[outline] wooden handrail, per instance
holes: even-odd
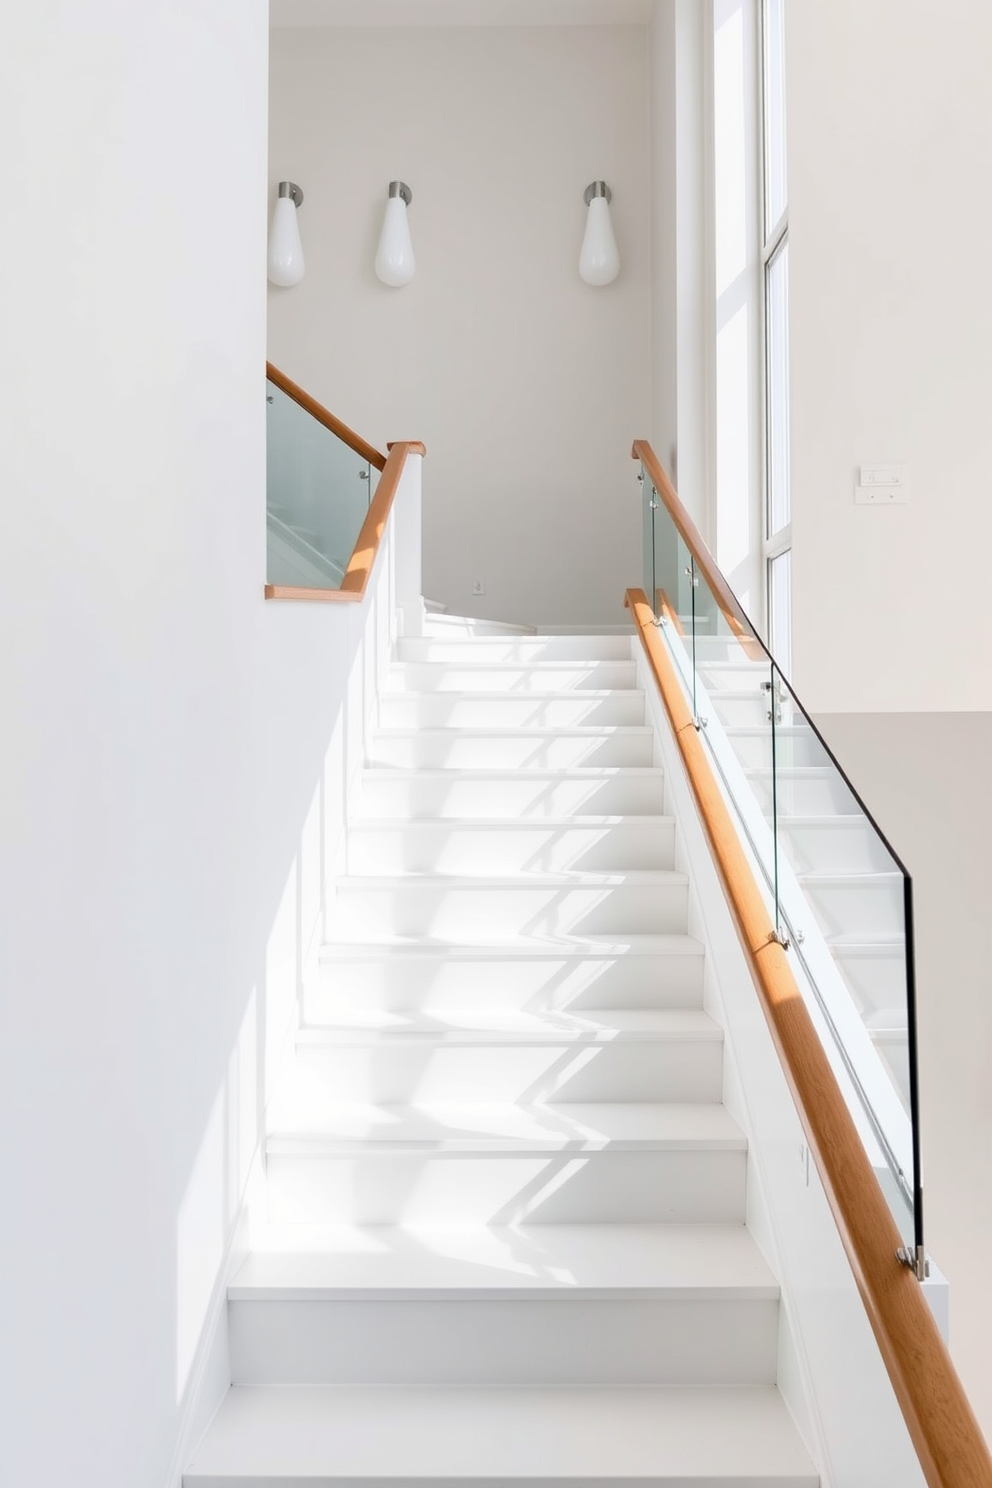
[[[424,446],[418,442],[403,441],[392,444],[373,497],[339,588],[333,589],[293,586],[265,585],[265,599],[328,602],[360,602],[365,594],[378,553],[388,518],[408,454],[421,452]]]
[[[266,375],[269,380],[315,419],[339,438],[364,459],[381,472],[387,463],[385,456],[326,409],[271,363],[266,362]]]
[[[640,461],[694,559],[731,630],[747,653],[754,661],[767,659],[760,645],[755,639],[737,600],[707,547],[696,525],[681,501],[670,479],[660,463],[649,442],[635,439],[632,448],[632,457]]]
[[[631,589],[625,595],[651,671],[663,699],[748,961],[763,1010],[885,1366],[930,1488],[992,1488],[992,1458],[915,1273],[895,1258],[902,1240],[863,1147],[782,946],[776,940],[771,919],[695,727],[688,704],[643,590]]]

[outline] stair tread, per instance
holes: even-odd
[[[890,869],[884,868],[870,869],[863,872],[854,872],[847,870],[833,871],[829,869],[803,870],[796,875],[798,882],[804,886],[816,887],[821,886],[859,888],[889,888],[904,881],[902,873],[894,866]]]
[[[380,698],[391,700],[441,699],[449,703],[463,698],[471,702],[496,699],[506,702],[519,701],[539,701],[545,699],[566,699],[570,701],[589,701],[605,698],[643,696],[642,689],[634,687],[591,688],[579,690],[572,688],[553,688],[530,689],[526,692],[509,692],[503,688],[442,692],[418,689],[391,689],[387,687],[381,690]],[[428,663],[415,663],[412,665],[424,665]],[[747,696],[753,695],[749,690]]]
[[[473,779],[535,779],[546,778],[556,781],[571,779],[579,780],[636,776],[640,777],[661,778],[664,772],[661,767],[652,765],[570,766],[565,767],[541,766],[480,767],[476,766],[402,766],[368,765],[363,768],[364,775],[379,780],[386,778],[424,778],[447,780],[457,776]]]
[[[525,888],[546,887],[550,889],[585,887],[599,888],[622,885],[686,885],[690,881],[685,873],[672,869],[657,869],[528,871],[524,870],[494,874],[443,873],[413,870],[407,872],[340,876],[335,882],[338,889],[365,889],[422,885],[450,889],[457,886],[473,891],[489,888]]]
[[[507,937],[501,940],[455,940],[448,938],[385,936],[375,941],[326,940],[320,949],[320,960],[365,959],[379,960],[386,954],[406,957],[443,955],[447,958],[476,960],[482,952],[494,958],[571,957],[581,959],[635,956],[704,955],[703,943],[687,935],[672,932],[585,936],[579,935]]]
[[[446,832],[490,828],[508,831],[544,832],[558,828],[599,829],[613,826],[636,825],[655,825],[667,827],[674,825],[674,817],[659,813],[623,813],[608,815],[570,814],[563,815],[519,818],[475,816],[465,816],[454,818],[422,817],[411,815],[388,817],[356,817],[349,824],[349,831],[373,831],[395,830],[406,827],[419,830],[425,828]],[[790,817],[790,825],[798,819]]]
[[[647,1150],[746,1150],[746,1138],[723,1106],[717,1103],[588,1103],[471,1105],[460,1102],[413,1105],[334,1105],[319,1078],[297,1080],[292,1091],[274,1098],[267,1152],[283,1152],[313,1148],[371,1152],[388,1149],[453,1152]]]
[[[253,1248],[228,1290],[229,1300],[316,1299],[372,1293],[440,1298],[560,1296],[636,1292],[639,1299],[649,1297],[778,1299],[780,1288],[744,1224],[590,1224],[475,1227],[466,1229],[411,1229],[398,1226],[340,1227],[321,1225],[270,1225],[253,1235]]]
[[[690,1009],[585,1010],[578,1012],[551,1009],[546,1011],[497,1008],[437,1010],[426,1013],[357,1008],[299,1030],[297,1044],[313,1047],[394,1039],[452,1043],[557,1042],[602,1043],[627,1040],[704,1040],[722,1043],[724,1030],[704,1012]]]
[[[466,648],[466,658],[433,658],[393,659],[390,665],[390,671],[402,671],[410,668],[428,666],[439,668],[471,669],[481,671],[511,669],[523,671],[572,670],[602,670],[620,666],[633,668],[634,664],[630,654],[617,657],[579,657],[563,656],[559,658],[538,657],[524,658],[479,657],[475,645]],[[534,637],[530,644],[541,644],[541,637]]]
[[[776,1387],[556,1387],[302,1386],[235,1386],[229,1391],[184,1476],[185,1488],[201,1488],[235,1475],[268,1488],[295,1478],[311,1484],[485,1479],[487,1483],[567,1480],[571,1484],[639,1480],[641,1485],[698,1483],[706,1488],[775,1484],[777,1488],[815,1488],[818,1478]]]
[[[389,739],[408,738],[442,738],[463,737],[475,739],[532,737],[554,739],[563,737],[596,738],[610,738],[618,736],[653,737],[653,729],[648,725],[618,724],[608,725],[576,725],[557,728],[527,725],[517,728],[474,725],[432,726],[419,729],[384,726],[376,730],[376,737]]]

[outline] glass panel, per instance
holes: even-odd
[[[823,1014],[867,1120],[866,1140],[880,1181],[907,1242],[915,1241],[913,1219],[918,1201],[915,1074],[911,1075],[911,1033],[915,1026],[910,945],[905,922],[909,877],[847,780],[788,683],[778,677],[780,716],[776,781],[779,838],[783,862],[802,898],[787,910],[795,932],[806,931],[796,948],[800,959],[807,961]]]
[[[368,507],[375,482],[368,462],[276,386],[267,382],[267,583],[334,589],[340,585]]]
[[[697,727],[751,853],[775,925],[880,1184],[908,1246],[919,1251],[923,1242],[919,1171],[911,924],[911,886],[903,869],[705,551],[690,553],[663,501],[650,514],[651,549],[645,556],[663,637],[683,683]],[[790,555],[772,560],[773,633],[787,637]]]
[[[778,223],[787,206],[787,192],[785,106],[784,0],[766,0],[764,18],[764,73],[765,233],[766,239]]]
[[[788,242],[787,238],[768,263],[766,271],[767,443],[768,498],[768,533],[772,536],[791,521],[789,424],[788,287]]]
[[[787,551],[770,560],[768,570],[770,650],[787,678],[792,675],[791,641],[792,629],[791,594],[791,552]]]
[[[658,497],[649,476],[642,468],[639,475],[642,499],[642,550],[643,584],[644,590],[654,613],[658,615],[658,606],[656,596],[655,551],[655,514],[658,504]]]

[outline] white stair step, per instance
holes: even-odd
[[[450,639],[437,636],[400,639],[397,646],[398,660],[405,662],[465,662],[529,664],[540,662],[607,660],[629,661],[631,657],[631,637],[622,635],[533,635],[525,638],[492,636],[468,640]]]
[[[376,1229],[374,1253],[368,1250],[368,1232],[354,1232],[354,1250],[261,1252],[251,1256],[228,1291],[231,1365],[234,1383],[521,1384],[757,1384],[774,1382],[777,1360],[778,1288],[743,1226],[540,1226],[532,1229],[457,1231]],[[642,1285],[630,1280],[636,1266]]]
[[[673,870],[643,870],[626,873],[598,874],[577,872],[467,878],[455,875],[418,874],[340,878],[337,882],[329,939],[344,937],[453,937],[500,939],[528,935],[639,933],[677,933],[686,931],[688,907],[688,877]]]
[[[846,875],[808,873],[801,875],[799,882],[824,934],[852,939],[885,940],[900,937],[904,931],[904,889],[902,876],[899,872]]]
[[[601,1488],[628,1483],[643,1488],[814,1488],[819,1478],[774,1386],[671,1388],[521,1387],[239,1386],[230,1390],[184,1476],[184,1488],[396,1488],[409,1484],[465,1488],[475,1482],[493,1488]]]
[[[644,701],[642,693],[629,689],[598,689],[581,691],[477,692],[467,695],[432,692],[384,694],[380,696],[379,722],[383,728],[458,727],[506,729],[520,727],[543,728],[567,728],[604,725],[639,725],[644,723]]]
[[[557,769],[595,765],[618,766],[651,766],[654,762],[654,732],[646,726],[581,728],[569,731],[557,729],[468,730],[460,729],[380,730],[372,741],[367,764],[407,768],[470,768],[499,769],[530,768]]]
[[[893,860],[867,817],[859,812],[844,815],[797,817],[792,815],[779,821],[779,837],[788,860],[796,873],[815,872],[854,874],[891,871],[894,866]]]
[[[770,680],[770,667],[767,661],[749,661],[740,656],[729,660],[697,660],[697,671],[708,693],[723,691],[746,691],[750,689],[761,690],[762,683]],[[685,643],[691,654],[688,636]]]
[[[896,1007],[905,1007],[907,1000],[906,952],[904,937],[898,936],[887,939],[865,940],[841,936],[827,936],[827,944],[841,973],[866,1021],[879,1012]]]
[[[774,734],[774,756],[777,769],[829,765],[829,756],[813,730],[807,725],[789,726],[778,724]],[[773,760],[773,735],[770,721],[766,720],[763,726],[733,727],[725,731],[736,756],[746,768],[771,769]]]
[[[355,819],[350,829],[348,847],[349,872],[356,875],[404,872],[476,875],[545,870],[554,873],[565,871],[609,872],[638,869],[672,868],[674,859],[675,819],[661,816],[572,816],[558,818],[482,820]]]
[[[857,802],[835,767],[781,768],[774,771],[775,805],[779,818],[839,815],[849,816],[859,812]],[[773,808],[773,772],[769,769],[748,769],[745,774],[763,811],[769,815]]]
[[[720,1101],[722,1090],[722,1030],[701,1011],[644,1012],[614,1014],[520,1013],[473,1020],[476,1026],[467,1025],[465,1015],[402,1017],[386,1014],[373,1024],[301,1029],[297,1039],[297,1061],[345,1102],[395,1104],[464,1101],[487,1102],[527,1102]]]
[[[270,1220],[423,1226],[540,1223],[739,1222],[744,1214],[746,1141],[723,1107],[717,1104],[584,1104],[471,1106],[462,1104],[424,1106],[332,1107],[322,1087],[295,1090],[296,1109],[277,1101],[266,1149]]]
[[[517,944],[469,944],[457,941],[422,945],[374,946],[342,943],[322,948],[319,979],[304,990],[304,1017],[311,1022],[321,1021],[347,1008],[400,1010],[479,1009],[698,1008],[702,1001],[703,946],[686,935],[560,939],[554,941],[522,940]]]
[[[708,691],[709,707],[726,729],[739,728],[770,729],[768,714],[768,696],[758,687],[738,689],[723,689]]]
[[[363,772],[357,811],[358,816],[436,818],[526,816],[533,818],[559,817],[568,813],[657,815],[664,811],[664,784],[660,768],[617,768],[603,767],[562,771],[521,770],[514,772],[475,770],[429,770],[369,769]]]
[[[471,658],[461,662],[396,662],[390,668],[385,687],[386,692],[531,692],[618,689],[634,688],[635,684],[635,668],[630,656],[625,660],[558,661],[514,663],[479,660],[473,647]]]
[[[261,1225],[252,1231],[252,1251],[228,1291],[231,1300],[345,1300],[388,1296],[410,1300],[477,1300],[581,1295],[588,1299],[705,1297],[715,1293],[730,1299],[777,1299],[780,1288],[744,1224],[609,1224],[421,1229],[387,1226],[369,1228],[323,1225]]]
[[[454,638],[472,640],[484,637],[533,636],[537,634],[536,626],[497,621],[489,621],[447,613],[431,609],[428,604],[428,612],[425,618],[424,636],[445,639]]]
[[[750,663],[751,660],[737,636],[730,634],[707,635],[697,631],[695,638],[696,656],[699,663],[727,662],[738,664],[742,662]],[[690,635],[691,617],[687,617],[683,623],[685,632],[684,643],[688,650],[690,646]]]

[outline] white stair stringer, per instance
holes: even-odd
[[[318,974],[305,986],[294,1069],[269,1102],[266,1147],[267,1217],[253,1226],[250,1255],[228,1292],[232,1388],[183,1478],[186,1488],[442,1488],[593,1488],[812,1488],[820,1481],[777,1390],[779,1287],[745,1225],[747,1139],[722,1105],[723,1031],[702,1009],[704,947],[687,934],[689,881],[676,865],[676,833],[626,638],[476,633],[438,623],[424,639],[401,641],[349,827],[346,871],[336,882]]]

